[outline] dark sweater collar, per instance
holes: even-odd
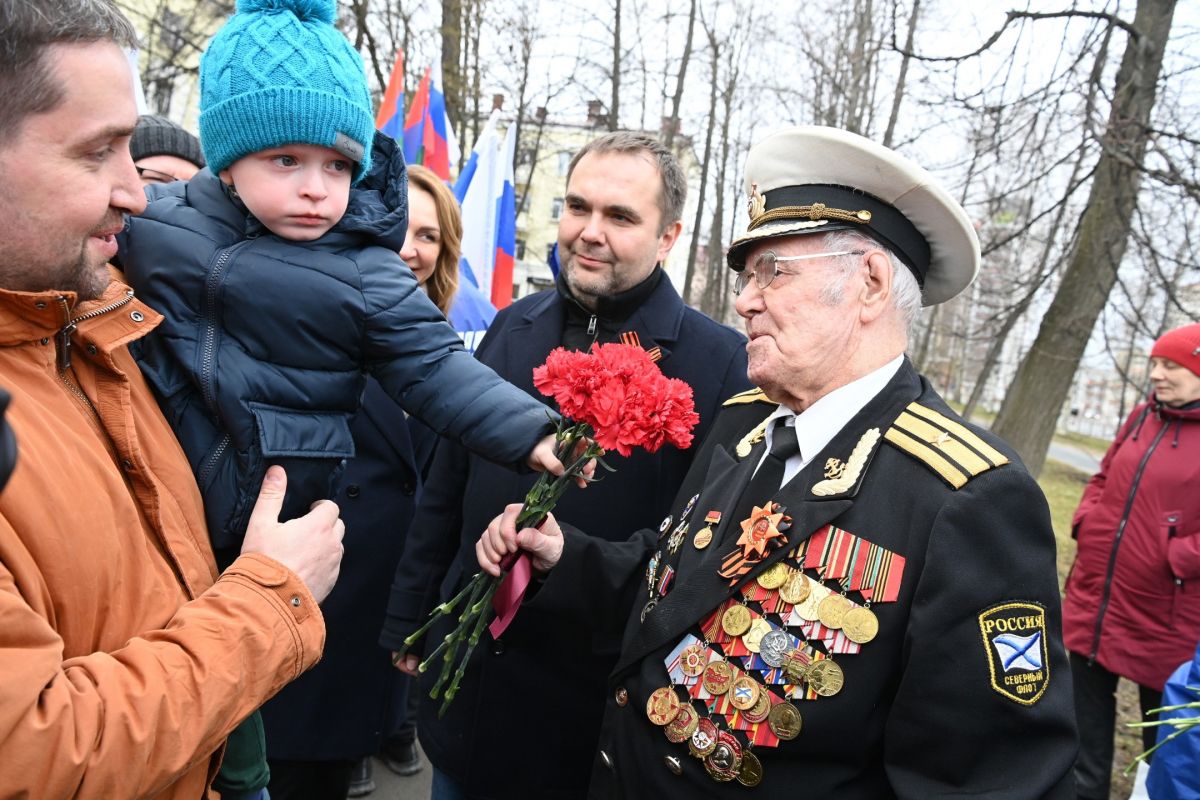
[[[621,293],[597,298],[597,308],[594,312],[586,308],[573,294],[567,284],[564,274],[560,271],[556,284],[558,293],[565,300],[569,318],[589,318],[594,315],[605,322],[618,324],[627,320],[643,305],[658,286],[664,275],[662,268],[657,265],[649,276],[639,284]]]

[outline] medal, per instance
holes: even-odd
[[[743,719],[747,722],[754,724],[760,723],[766,719],[772,706],[770,692],[763,686],[759,692],[759,696],[757,701],[754,706],[743,712]]]
[[[694,507],[697,500],[700,494],[696,493],[687,502],[681,514],[681,522],[689,516]]]
[[[758,702],[761,690],[757,681],[748,675],[743,674],[734,681],[729,692],[730,703],[736,708],[743,711],[753,708]]]
[[[763,769],[760,761],[751,750],[744,750],[742,757],[742,761],[737,776],[737,781],[743,785],[752,788],[756,786],[761,782],[763,775]]]
[[[751,613],[746,606],[738,604],[728,608],[722,615],[721,625],[724,632],[730,636],[739,636],[748,631],[751,626]]]
[[[681,545],[686,535],[687,524],[686,521],[681,521],[672,532],[667,543],[668,549],[671,554],[676,553]]]
[[[821,601],[818,607],[818,619],[823,626],[836,630],[841,629],[845,615],[851,608],[853,604],[843,595],[832,593]]]
[[[783,666],[786,674],[794,683],[798,683],[802,681],[807,681],[812,659],[800,649],[796,649],[788,653],[786,660]]]
[[[785,601],[793,605],[797,605],[807,599],[810,593],[809,580],[800,570],[790,570],[787,580],[779,588],[780,597]]]
[[[680,708],[678,715],[664,727],[664,733],[667,739],[674,743],[681,743],[689,739],[696,731],[699,721],[699,715],[690,703],[684,703]]]
[[[698,720],[697,728],[689,740],[689,750],[694,757],[703,758],[709,755],[716,748],[718,733],[716,726],[710,718],[704,717]]]
[[[646,705],[646,713],[652,723],[659,726],[664,726],[673,721],[680,712],[682,704],[672,687],[668,686],[657,689],[650,695]]]
[[[793,570],[786,564],[782,562],[778,562],[757,576],[756,580],[759,585],[766,589],[777,589],[784,585],[788,580]]]
[[[779,629],[773,629],[764,635],[760,643],[760,656],[768,665],[777,668],[782,666],[786,657],[786,653],[792,649],[790,636]]]
[[[842,621],[842,629],[848,639],[858,644],[864,644],[871,641],[876,637],[879,627],[878,618],[870,609],[862,606],[855,606],[847,611]]]
[[[665,533],[670,526],[672,521],[672,516],[668,514],[662,521],[660,524],[659,530],[660,536]]]
[[[712,752],[706,757],[704,763],[706,771],[718,782],[727,782],[736,778],[742,759],[742,746],[733,735],[726,731],[719,731],[716,745]]]
[[[649,561],[647,569],[647,589],[653,591],[654,586],[657,578],[657,570],[662,557],[661,551],[657,551]]]
[[[693,544],[696,549],[703,549],[711,543],[714,534],[712,526],[719,524],[723,514],[719,511],[714,510],[708,512],[705,517],[705,526],[698,531],[693,539]]]
[[[759,653],[762,638],[772,629],[770,623],[761,617],[756,616],[751,622],[749,630],[742,635],[742,641],[745,645],[747,649],[754,653]]]
[[[690,677],[695,677],[699,676],[704,672],[708,662],[707,654],[703,646],[699,644],[694,644],[684,649],[680,656],[680,668],[684,674]]]
[[[703,675],[702,684],[705,690],[714,695],[724,695],[732,685],[734,675],[732,666],[727,662],[718,659],[706,665]]]
[[[795,606],[794,610],[796,614],[806,621],[816,621],[818,617],[818,609],[821,601],[830,595],[831,591],[822,584],[814,581],[808,581],[809,594],[805,599]]]
[[[842,688],[844,681],[844,674],[840,666],[831,660],[827,658],[814,661],[810,666],[808,670],[807,680],[810,687],[819,695],[825,697],[836,695]]]
[[[644,623],[646,617],[655,607],[658,600],[651,598],[643,608],[640,613],[640,621]]]
[[[781,702],[773,706],[768,717],[768,725],[773,733],[781,740],[793,740],[799,735],[802,724],[801,715],[791,702]]]

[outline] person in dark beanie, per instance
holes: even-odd
[[[131,156],[143,184],[164,183],[188,180],[207,165],[198,138],[180,126],[162,117],[153,115],[141,115],[130,140]]]
[[[1113,767],[1115,694],[1119,676],[1138,685],[1141,712],[1161,706],[1164,684],[1177,665],[1190,659],[1200,635],[1200,497],[1195,488],[1200,485],[1200,322],[1170,330],[1157,340],[1150,351],[1151,397],[1133,410],[1086,487],[1071,527],[1079,548],[1066,586],[1063,607],[1064,634],[1074,680],[1080,749],[1075,771],[1078,798],[1108,798]],[[1143,750],[1155,745],[1156,728],[1142,728]]]

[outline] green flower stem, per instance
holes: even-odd
[[[418,667],[419,672],[424,673],[435,658],[456,642],[461,639],[467,625],[466,621],[479,596],[485,591],[486,583],[485,574],[481,572],[476,574],[468,584],[467,588],[471,591],[470,600],[459,617],[458,624],[450,633],[446,635],[436,649],[425,658]]]
[[[440,717],[444,714],[456,694],[470,657],[478,643],[483,630],[491,615],[486,613],[480,613],[468,641],[466,650],[458,666],[438,713]],[[487,593],[481,602],[483,607],[490,607],[491,600],[499,585],[500,580],[494,580]],[[448,669],[448,662],[443,672],[443,678]]]
[[[472,580],[459,593],[445,603],[441,604],[434,609],[429,618],[419,629],[405,638],[403,650],[399,651],[402,657],[413,644],[423,636],[439,617],[450,613],[465,596],[475,588]]]

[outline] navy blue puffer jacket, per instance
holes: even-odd
[[[332,496],[344,460],[355,455],[349,424],[360,403],[368,371],[407,412],[493,461],[517,466],[549,427],[545,406],[504,381],[464,351],[459,339],[398,256],[407,229],[406,174],[399,150],[387,137],[377,136],[371,173],[352,190],[347,213],[335,227],[314,242],[297,243],[279,238],[261,225],[209,170],[202,171],[190,181],[152,188],[147,212],[131,220],[120,240],[120,262],[139,296],[167,317],[136,355],[191,463],[205,500],[207,520],[214,547],[237,551],[266,466],[277,462],[287,469],[288,489],[283,518],[302,515],[314,500]]]

